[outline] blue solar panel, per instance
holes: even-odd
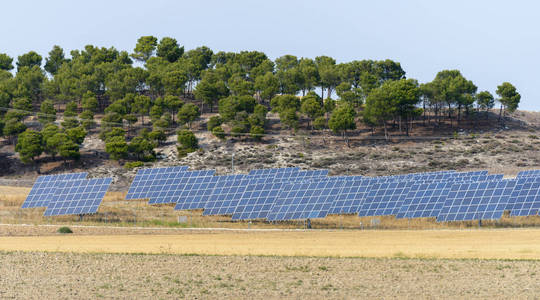
[[[527,171],[522,171],[517,174],[517,178],[528,177],[536,177],[540,176],[540,170],[525,170]]]
[[[507,205],[513,190],[516,184],[516,180],[502,180],[500,181],[466,183],[458,183],[453,185],[439,214],[436,221],[456,221],[479,220],[500,219]]]
[[[241,174],[234,175],[216,176],[208,177],[204,177],[202,181],[199,184],[199,185],[186,190],[188,192],[183,192],[176,202],[175,210],[183,210],[204,209],[206,201],[212,194],[215,188],[217,183],[221,181],[232,181],[241,179],[245,179],[249,176]]]
[[[327,179],[314,182],[307,182],[288,184],[283,187],[279,195],[267,216],[268,221],[286,220],[325,218],[345,181],[341,180],[329,180]]]
[[[400,209],[396,216],[398,218],[411,218],[434,217],[438,216],[439,213],[450,190],[454,183],[454,182],[449,181],[442,182],[418,183],[410,187],[407,196],[405,197]]]
[[[202,170],[198,171],[189,171],[174,173],[169,177],[165,179],[159,180],[160,184],[155,184],[149,187],[146,195],[150,199],[148,204],[165,204],[176,203],[180,194],[186,189],[190,189],[190,186],[196,183],[200,183],[203,179],[203,177],[210,177],[214,175],[215,171],[213,170]]]
[[[361,206],[359,216],[374,216],[395,215],[398,213],[403,201],[409,190],[409,188],[415,183],[410,181],[402,181],[398,182],[376,183],[372,185]]]
[[[58,182],[82,179],[86,179],[87,173],[83,173],[73,173],[65,174],[49,175],[39,176],[33,186],[30,192],[22,206],[22,208],[26,208],[47,207],[53,196]]]
[[[510,216],[525,216],[538,215],[540,207],[540,177],[531,177],[523,176],[518,179],[508,206],[507,207],[511,212]]]
[[[328,214],[347,214],[358,213],[365,198],[371,186],[378,181],[375,180],[366,178],[367,177],[355,176],[349,176],[348,178],[344,178],[345,183],[344,184],[332,206]]]
[[[97,179],[62,181],[58,182],[54,195],[53,200],[51,200],[44,214],[46,216],[71,215],[78,215],[96,213],[104,197],[106,192],[112,181],[112,178],[95,178]]]
[[[226,181],[219,181],[209,199],[205,202],[203,215],[231,215],[234,213],[237,206],[248,185],[262,183],[266,181],[265,179],[238,179],[240,180]]]
[[[167,167],[146,169],[142,169],[138,171],[129,189],[125,199],[128,200],[141,199],[145,199],[149,198],[148,194],[150,190],[158,189],[162,187],[167,179],[177,178],[178,176],[182,177],[184,175],[178,174],[184,172],[188,170],[188,166],[176,166],[172,167]]]
[[[270,211],[282,188],[287,183],[281,182],[273,182],[269,181],[263,182],[259,181],[259,182],[248,185],[245,190],[234,211],[232,219],[235,220],[265,219]]]

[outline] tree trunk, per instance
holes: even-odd
[[[324,99],[324,87],[325,86],[321,85],[321,99]]]
[[[386,121],[383,121],[384,126],[385,138],[387,141],[388,139],[387,126]]]
[[[503,107],[503,106],[501,103],[499,115],[499,120],[497,121],[501,122]]]

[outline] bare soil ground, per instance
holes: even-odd
[[[48,253],[38,252],[0,252],[0,299],[37,299],[138,299],[142,298],[163,299],[269,299],[356,299],[360,298],[439,299],[443,298],[462,299],[498,298],[535,299],[540,289],[540,261],[452,260],[324,258],[294,257],[212,256],[101,254]]]

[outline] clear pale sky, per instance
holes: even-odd
[[[431,81],[439,70],[446,69],[458,69],[481,89],[494,93],[497,85],[505,81],[513,83],[522,95],[521,109],[540,111],[540,91],[538,71],[540,67],[540,2],[524,0],[504,1],[496,0],[452,1],[412,0],[348,1],[296,0],[248,1],[235,0],[221,1],[168,1],[162,0],[142,1],[136,0],[126,1],[102,0],[84,1],[51,0],[47,1],[7,1],[2,4],[0,51],[15,57],[33,49],[45,57],[54,44],[58,44],[68,52],[73,49],[80,49],[89,44],[131,51],[140,35],[172,36],[188,49],[206,45],[216,51],[256,50],[265,52],[272,59],[285,54],[292,54],[299,57],[332,56],[339,62],[361,59],[392,59],[400,62],[410,78],[415,78],[422,82]]]

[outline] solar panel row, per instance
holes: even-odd
[[[361,216],[377,216],[394,215],[398,218],[436,217],[438,221],[493,219],[500,218],[504,210],[510,210],[512,216],[537,215],[540,208],[540,170],[532,170],[519,173],[516,180],[504,180],[502,174],[488,175],[486,171],[465,172],[445,171],[369,178],[360,176],[328,176],[328,170],[318,170],[302,171],[297,168],[287,168],[252,170],[249,175],[214,176],[214,170],[191,171],[185,166],[139,170],[125,199],[149,199],[149,204],[175,203],[175,209],[204,209],[203,215],[231,215],[234,220],[265,219],[272,221],[300,219],[322,218],[329,214],[357,214]],[[96,212],[107,189],[111,182],[111,178],[85,180],[87,173],[75,173],[39,177],[22,207],[47,207],[45,215],[84,214]]]

